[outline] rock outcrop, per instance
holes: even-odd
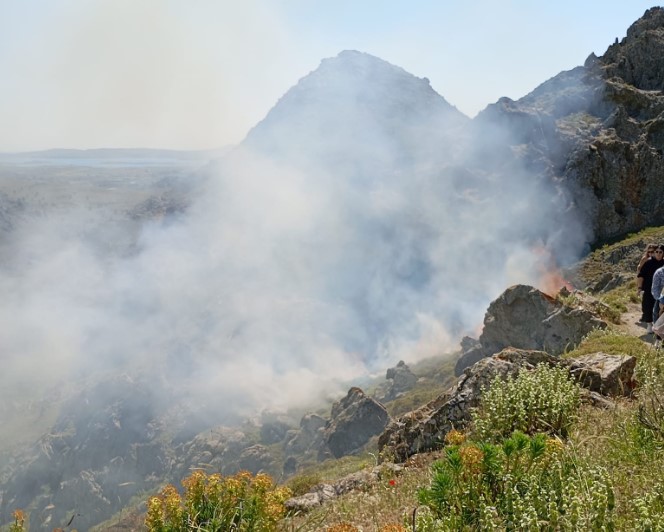
[[[508,347],[533,350],[543,350],[553,355],[558,355],[578,344],[591,330],[598,328],[605,328],[607,324],[586,308],[569,306],[532,287],[524,285],[516,285],[509,288],[489,305],[484,321],[484,328],[478,342],[461,356],[455,368],[455,374],[460,375],[463,370],[483,358]]]
[[[447,434],[453,428],[462,428],[471,420],[471,409],[478,406],[482,393],[495,378],[515,377],[521,370],[533,370],[538,364],[556,365],[568,368],[571,375],[588,390],[583,394],[583,399],[597,406],[604,407],[608,402],[599,395],[619,396],[628,395],[633,390],[635,361],[634,357],[614,356],[598,353],[568,360],[553,356],[543,351],[508,348],[488,358],[484,358],[466,370],[450,392],[440,396],[421,408],[408,413],[393,421],[380,436],[378,441],[381,458],[401,463],[412,455],[439,447]]]
[[[400,464],[386,463],[368,470],[365,470],[350,474],[340,479],[333,483],[322,483],[317,485],[309,492],[301,496],[291,498],[285,502],[286,510],[293,512],[306,512],[311,510],[329,500],[354,490],[362,489],[377,482],[386,475],[390,477],[400,474],[403,468]]]
[[[655,7],[646,11],[642,17],[629,27],[626,37],[619,43],[612,44],[607,50],[601,60],[608,77],[617,77],[639,89],[650,91],[664,91],[664,9]]]
[[[374,394],[374,397],[381,402],[390,401],[394,399],[403,393],[410,390],[416,385],[418,378],[410,369],[404,361],[399,361],[395,367],[387,369],[386,374],[386,378],[387,382],[381,384]]]
[[[553,364],[558,360],[544,352],[509,349],[492,357],[486,358],[478,362],[465,372],[448,394],[442,395],[422,407],[399,418],[391,423],[381,435],[378,442],[381,455],[384,459],[402,462],[415,453],[432,450],[443,441],[446,434],[453,428],[463,427],[470,419],[470,410],[478,405],[482,389],[487,387],[498,376],[503,377],[516,376],[523,367],[532,368],[542,362]]]
[[[622,396],[630,396],[636,386],[634,379],[634,372],[637,362],[635,357],[623,355],[619,356],[598,352],[574,358],[570,362],[570,372],[585,389],[605,395],[617,397]]]
[[[475,144],[480,152],[489,154],[478,163],[484,171],[495,173],[497,167],[506,180],[510,173],[525,168],[537,179],[554,184],[558,196],[551,200],[567,207],[562,211],[553,209],[552,215],[561,226],[573,219],[576,231],[567,231],[568,244],[575,238],[598,243],[653,225],[664,224],[664,206],[655,198],[664,185],[664,73],[664,7],[654,7],[648,11],[627,30],[627,36],[608,47],[604,56],[590,55],[583,66],[558,74],[519,100],[504,98],[486,108],[473,121]]]
[[[327,421],[322,417],[314,413],[304,414],[300,422],[300,429],[289,431],[286,437],[284,448],[285,456],[303,455],[313,450],[317,454],[323,443],[323,432]]]
[[[356,452],[373,437],[381,433],[388,424],[390,417],[384,406],[368,396],[359,388],[353,386],[344,398],[334,404],[331,413],[331,418],[324,429],[324,441],[334,457],[339,457]]]

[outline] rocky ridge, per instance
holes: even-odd
[[[496,152],[514,154],[543,179],[553,180],[567,199],[568,205],[591,230],[587,237],[590,242],[605,241],[640,229],[647,225],[661,225],[664,221],[664,208],[658,200],[658,192],[664,184],[664,169],[662,156],[664,152],[664,97],[662,93],[664,34],[664,8],[654,6],[629,28],[624,39],[611,45],[603,56],[590,55],[584,65],[558,75],[542,84],[529,94],[516,101],[505,98],[490,106],[476,118],[478,128],[504,127],[510,132],[508,144],[502,149],[496,147]]]

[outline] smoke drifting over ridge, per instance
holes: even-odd
[[[133,244],[117,252],[99,245],[125,238],[123,223],[107,226],[104,211],[66,210],[42,219],[23,219],[7,247],[11,257],[0,272],[3,373],[0,389],[9,390],[17,383],[57,384],[61,379],[80,379],[99,371],[148,371],[174,398],[183,395],[223,413],[301,404],[323,393],[337,393],[343,384],[405,358],[409,361],[455,350],[462,334],[476,333],[489,301],[515,282],[539,284],[543,256],[535,248],[550,248],[558,257],[576,255],[582,242],[566,243],[554,189],[511,162],[508,172],[495,172],[468,158],[471,122],[432,90],[427,82],[366,54],[344,52],[305,78],[284,97],[242,145],[217,165],[210,166],[185,213],[145,225]],[[495,138],[488,145],[507,145],[507,140]]]

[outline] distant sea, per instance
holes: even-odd
[[[223,155],[228,150],[224,149],[214,150],[188,151],[144,149],[99,149],[89,150],[56,149],[40,151],[11,153],[0,153],[0,165],[5,165],[27,167],[52,166],[98,167],[118,168],[125,167],[187,167],[198,166]]]

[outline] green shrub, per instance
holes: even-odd
[[[307,474],[301,474],[294,477],[288,481],[287,486],[294,496],[300,496],[308,493],[311,489],[322,481],[321,475],[317,473],[311,473]]]
[[[646,355],[640,358],[636,370],[636,378],[640,385],[638,397],[639,401],[637,413],[637,420],[641,425],[652,437],[660,442],[664,441],[664,359],[659,352],[652,351]]]
[[[634,500],[634,506],[637,512],[637,516],[635,530],[640,530],[644,532],[664,532],[664,484],[660,483],[655,486],[651,492]]]
[[[532,371],[522,370],[516,378],[503,379],[498,376],[484,392],[479,408],[473,412],[472,418],[475,431],[480,440],[499,440],[508,436],[516,430],[526,433],[544,432],[566,436],[569,428],[576,417],[580,403],[580,389],[564,368],[556,367],[540,364]]]
[[[207,475],[201,471],[196,471],[182,482],[185,489],[184,497],[180,496],[177,489],[171,485],[166,486],[159,495],[149,499],[145,524],[149,532],[183,532],[191,530],[213,531],[222,530],[265,532],[275,530],[277,521],[284,515],[284,501],[291,495],[287,488],[277,488],[270,477],[261,473],[253,477],[249,472],[241,472],[233,476],[223,477],[219,474]]]
[[[516,431],[512,436],[498,445],[490,443],[467,443],[461,446],[447,446],[445,457],[432,466],[433,476],[430,486],[419,491],[419,501],[426,509],[418,512],[416,530],[423,532],[462,530],[604,530],[613,529],[614,495],[609,474],[605,469],[578,463],[559,440],[540,433],[531,437]]]

